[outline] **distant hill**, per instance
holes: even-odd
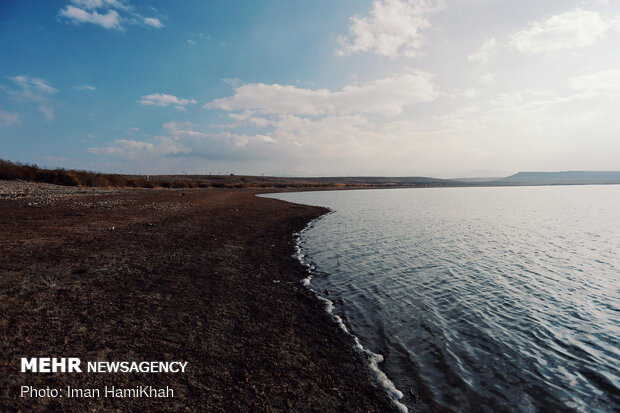
[[[562,172],[520,172],[511,176],[492,182],[495,184],[529,185],[560,185],[583,184],[620,184],[620,171],[566,171]]]
[[[313,182],[328,183],[336,183],[350,185],[373,185],[396,186],[452,186],[461,184],[461,182],[454,180],[425,177],[391,177],[363,176],[361,177],[323,177],[301,178],[289,178],[294,180],[301,179],[308,180]]]
[[[478,177],[474,178],[459,178],[451,179],[451,181],[459,182],[464,183],[487,183],[497,181],[504,179],[504,177]]]

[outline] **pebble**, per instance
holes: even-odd
[[[67,202],[66,205],[73,209],[93,208],[102,209],[112,209],[126,205],[134,205],[135,201],[126,197],[102,197],[98,199],[88,198],[94,195],[102,195],[119,194],[128,190],[113,188],[92,187],[84,188],[68,186],[62,186],[44,183],[19,181],[20,180],[0,180],[0,200],[9,200],[18,201],[22,206],[34,208],[55,206],[57,202]],[[190,207],[192,203],[184,203],[164,201],[145,204],[144,208],[158,210],[184,210]],[[182,192],[179,196],[183,196],[186,192]],[[154,226],[150,222],[148,226]]]
[[[4,199],[22,201],[28,201],[24,204],[28,207],[36,207],[53,206],[58,201],[71,200],[75,200],[77,195],[83,195],[87,196],[94,195],[115,193],[120,191],[116,189],[100,188],[84,188],[65,186],[61,186],[43,183],[27,182],[15,180],[12,181],[0,180],[0,199]],[[114,200],[108,200],[106,202],[113,204]],[[89,205],[80,205],[84,207]]]

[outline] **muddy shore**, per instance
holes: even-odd
[[[383,412],[393,410],[383,393],[374,387],[360,356],[352,350],[352,341],[327,316],[322,305],[299,281],[306,277],[305,269],[293,257],[293,233],[302,229],[310,220],[323,214],[325,209],[254,197],[257,191],[246,189],[146,190],[89,190],[0,181],[0,411],[286,411]],[[84,361],[188,361],[186,372],[174,374],[122,373],[41,374],[19,373],[21,357],[78,357]],[[21,385],[37,388],[127,388],[149,386],[174,389],[174,398],[40,398],[20,397]]]

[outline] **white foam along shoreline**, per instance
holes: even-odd
[[[355,351],[362,354],[367,361],[367,366],[371,373],[374,379],[381,389],[385,391],[397,410],[403,413],[408,413],[408,409],[400,400],[403,396],[402,392],[396,388],[394,384],[379,367],[378,364],[384,360],[383,356],[375,353],[363,347],[357,336],[351,333],[346,326],[339,315],[334,314],[334,306],[332,301],[319,295],[311,286],[311,280],[316,267],[304,261],[305,256],[301,249],[301,238],[304,232],[313,226],[316,221],[323,217],[319,217],[309,223],[304,229],[299,232],[294,234],[295,240],[295,252],[294,256],[303,265],[307,268],[308,276],[301,281],[302,284],[312,291],[319,300],[324,303],[326,311],[331,317],[345,333],[353,337]]]

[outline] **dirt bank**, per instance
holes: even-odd
[[[309,220],[324,213],[323,209],[255,197],[253,190],[81,190],[38,187],[30,190],[0,182],[0,411],[88,411],[93,410],[146,411],[390,411],[390,405],[370,383],[362,360],[351,348],[350,338],[340,331],[324,312],[322,306],[298,281],[305,277],[304,268],[292,258],[292,234],[304,227]],[[188,361],[187,372],[180,374],[117,373],[47,374],[19,373],[21,357],[78,357],[85,361]],[[139,385],[174,389],[174,398],[20,398],[20,386],[39,388],[131,388]]]

